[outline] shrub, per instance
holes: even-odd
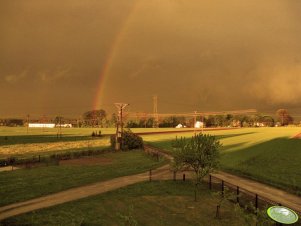
[[[139,149],[143,149],[143,139],[139,136],[135,134],[130,130],[123,131],[122,144],[121,150],[126,150]],[[110,138],[111,146],[113,148],[115,148],[116,140],[116,135],[112,135]]]

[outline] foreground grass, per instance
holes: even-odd
[[[227,201],[221,208],[221,219],[215,219],[215,212],[217,203],[216,199],[205,186],[201,188],[198,195],[199,201],[195,203],[193,197],[194,189],[193,185],[188,181],[184,182],[162,181],[160,182],[147,182],[134,185],[92,197],[29,213],[2,221],[4,225],[62,225],[66,226],[71,225],[131,225],[125,223],[121,216],[132,217],[133,220],[137,221],[138,225],[171,225],[175,226],[192,225],[208,225],[213,226],[217,225],[224,226],[241,226],[245,225],[243,217],[233,211],[235,205]]]
[[[221,153],[221,169],[240,175],[244,175],[256,180],[271,184],[296,193],[301,195],[301,173],[300,169],[301,153],[301,139],[292,139],[293,136],[301,132],[301,128],[252,128],[250,129],[246,129],[219,131],[215,131],[205,132],[210,134],[215,135],[219,138],[223,146]],[[172,142],[175,138],[175,135],[156,136],[152,135],[144,138],[151,144],[164,149],[168,152],[172,153]],[[182,134],[186,137],[190,137],[194,134]],[[178,137],[182,135],[179,133]]]
[[[0,173],[0,206],[1,206],[42,196],[48,194],[57,192],[71,188],[95,182],[103,181],[121,176],[130,175],[146,171],[164,164],[165,160],[162,159],[158,161],[153,160],[142,151],[132,151],[128,152],[107,153],[96,157],[112,161],[110,164],[86,165],[81,165],[73,166],[69,165],[41,167],[29,169],[24,169]]]

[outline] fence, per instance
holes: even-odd
[[[259,195],[244,188],[242,188],[234,184],[225,181],[219,178],[209,175],[208,181],[209,189],[212,190],[217,190],[221,191],[222,195],[225,190],[226,186],[232,193],[234,193],[236,197],[236,202],[243,206],[247,204],[253,203],[255,209],[263,209],[269,206],[273,205],[277,205],[281,206],[283,204],[267,198]],[[294,209],[294,211],[300,215],[301,213],[298,211]]]
[[[109,151],[108,149],[102,149],[98,150],[88,150],[74,151],[64,152],[52,154],[47,155],[47,154],[22,157],[11,157],[4,159],[0,159],[0,167],[11,166],[21,165],[25,165],[26,168],[30,168],[35,165],[37,164],[44,163],[47,165],[58,164],[59,160],[77,159],[81,157],[99,155]]]

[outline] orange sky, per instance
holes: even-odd
[[[296,114],[301,114],[300,98],[301,92],[301,2],[297,0],[251,0],[203,0],[168,0],[164,1],[154,0],[84,0],[2,0],[0,4],[0,95],[0,117],[32,115],[60,115],[77,116],[92,108],[96,99],[96,106],[111,111],[115,110],[113,103],[123,101],[131,104],[130,111],[152,111],[152,95],[158,94],[159,112],[215,111],[254,108],[266,112],[274,112],[279,108],[287,108]]]

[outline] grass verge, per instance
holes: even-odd
[[[126,224],[126,219],[130,219],[131,223],[135,222],[139,225],[166,225],[181,226],[185,225],[236,226],[240,226],[245,225],[243,217],[234,212],[234,204],[226,201],[221,208],[221,219],[216,219],[215,215],[217,200],[205,186],[200,189],[198,195],[199,202],[194,202],[194,186],[188,181],[184,182],[164,181],[156,181],[154,182],[146,182],[130,186],[103,194],[49,208],[25,214],[2,221],[3,225],[62,225],[66,226],[71,225],[135,225],[133,224]]]
[[[148,156],[142,151],[135,151],[111,153],[106,153],[92,158],[102,158],[110,160],[111,164],[83,165],[65,165],[42,167],[5,172],[0,172],[0,207],[8,204],[26,200],[57,192],[71,188],[96,182],[103,181],[127,175],[130,175],[147,171],[148,169],[158,167],[167,162],[163,159],[156,161]]]

